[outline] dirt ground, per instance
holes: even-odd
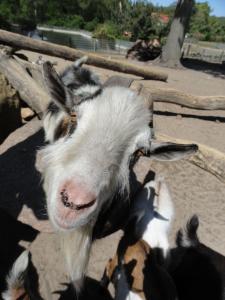
[[[164,176],[170,188],[174,201],[176,213],[170,236],[171,244],[173,244],[175,233],[179,227],[184,225],[187,220],[192,214],[197,213],[200,219],[199,235],[202,242],[225,256],[225,185],[212,175],[184,161],[169,163],[152,163],[152,169]],[[184,108],[173,104],[156,103],[154,121],[157,132],[164,133],[173,137],[191,140],[213,147],[225,153],[225,111],[201,111]],[[20,226],[22,232],[28,232],[26,238],[18,233],[14,243],[8,242],[9,247],[18,247],[18,254],[23,247],[28,247],[32,254],[32,261],[38,273],[41,294],[44,299],[68,299],[70,294],[66,284],[69,281],[65,271],[63,258],[60,252],[60,247],[57,235],[53,233],[39,233],[21,224],[15,224],[11,221],[12,225],[10,231],[12,235]],[[195,95],[225,95],[225,89],[224,78],[217,73],[188,69],[178,70],[162,69],[169,74],[168,83],[152,81],[144,82],[149,86],[163,86],[172,87]],[[116,233],[94,243],[87,274],[94,279],[101,279],[106,261],[114,254],[121,232]],[[91,67],[103,80],[117,72]],[[58,62],[57,70],[61,70],[71,62],[49,56],[49,60]],[[37,54],[26,52],[31,60],[37,60]],[[91,279],[90,289],[94,289],[96,282]],[[5,251],[0,257],[7,256],[9,252]],[[152,68],[159,69],[157,66],[148,65]],[[5,234],[7,241],[10,235]]]

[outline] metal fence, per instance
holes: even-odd
[[[117,54],[122,54],[124,55],[127,51],[133,44],[132,42],[117,39],[115,40],[97,39],[92,37],[91,33],[83,30],[72,30],[64,29],[53,26],[37,26],[38,34],[34,35],[34,37],[40,36],[38,37],[51,42],[56,43],[68,46],[75,48],[89,51],[94,52],[103,52]]]
[[[33,38],[40,38],[51,42],[68,46],[74,48],[85,50],[91,52],[100,52],[112,54],[118,54],[125,55],[127,51],[134,43],[128,41],[122,40],[113,40],[99,39],[93,38],[91,32],[83,30],[65,29],[53,26],[37,26],[38,31],[33,34]],[[197,40],[188,38],[190,39],[186,39],[183,48],[183,58],[192,58],[210,62],[215,63],[223,63],[225,60],[225,44],[215,43],[210,43],[198,42]]]
[[[224,63],[225,59],[225,51],[221,46],[220,49],[219,49],[212,47],[205,47],[198,43],[189,43],[185,42],[183,48],[183,57],[186,58],[192,58],[213,63],[220,63],[218,64]]]

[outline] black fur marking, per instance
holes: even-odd
[[[193,247],[198,245],[199,244],[199,240],[197,234],[197,230],[199,226],[199,222],[198,217],[197,215],[193,215],[189,221],[187,222],[185,232],[186,230],[185,234],[181,228],[177,233],[176,240],[176,242],[177,246],[181,247],[185,246],[183,244],[184,234],[185,236],[185,237],[188,241],[189,245]]]
[[[54,114],[58,114],[60,112],[60,108],[53,102],[50,102],[50,103],[47,109],[47,112],[49,112],[54,115]]]
[[[153,149],[153,153],[151,154],[160,154],[166,152],[174,152],[187,151],[191,150],[196,151],[198,150],[198,146],[195,144],[183,145],[185,144],[174,144],[170,143],[170,144],[164,147],[159,148],[155,149]]]
[[[186,225],[186,238],[188,238],[188,242],[186,247],[183,246],[183,233],[181,229],[177,235],[177,247],[170,250],[168,270],[169,273],[173,279],[177,289],[179,300],[198,300],[202,299],[207,300],[225,300],[225,257],[206,246],[199,241],[197,234],[199,223],[198,217],[195,214]]]
[[[60,138],[60,137],[64,135],[64,131],[63,124],[64,121],[62,120],[58,126],[56,128],[54,134],[54,141],[55,141]]]
[[[66,99],[66,92],[65,87],[62,82],[59,76],[53,67],[51,63],[47,61],[43,65],[43,75],[45,80],[46,86],[51,97],[54,101],[58,101],[56,102],[65,109],[68,109],[65,107]]]
[[[224,290],[222,278],[223,273],[218,271],[216,264],[216,260],[212,250],[208,248],[204,252],[205,246],[201,244],[196,247],[183,248],[185,247],[179,247],[172,249],[170,253],[171,257],[170,258],[171,262],[170,263],[169,272],[172,277],[177,288],[178,296],[178,300],[220,300],[224,299],[222,295]]]
[[[73,66],[67,68],[60,76],[63,82],[68,88],[72,90],[76,90],[82,86],[84,85],[88,85],[95,86],[100,85],[100,82],[95,77],[91,71],[85,68],[77,68]]]
[[[143,269],[144,277],[144,281],[143,286],[145,293],[146,299],[159,300],[174,300],[178,299],[177,296],[177,290],[173,279],[169,273],[166,269],[164,265],[164,257],[161,248],[153,248],[150,253],[147,257],[147,260],[145,264],[145,268]],[[192,300],[191,298],[188,300]]]
[[[76,103],[76,105],[80,105],[82,103],[86,101],[91,100],[100,95],[101,95],[102,91],[102,90],[100,87],[96,92],[86,97],[82,97],[79,102]]]

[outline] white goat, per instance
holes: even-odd
[[[49,217],[55,227],[59,232],[63,242],[67,263],[71,278],[77,288],[85,272],[91,247],[93,228],[103,207],[106,211],[111,204],[116,193],[120,193],[122,202],[126,200],[123,196],[124,191],[129,194],[130,161],[135,151],[141,148],[153,158],[161,160],[176,160],[195,152],[197,149],[196,145],[179,145],[168,143],[157,143],[152,140],[152,132],[148,125],[151,115],[148,108],[144,104],[143,98],[127,88],[116,86],[103,88],[96,77],[88,70],[81,67],[86,58],[82,58],[60,76],[56,72],[48,62],[43,64],[43,75],[52,101],[45,115],[44,122],[45,136],[49,144],[42,149],[40,154],[42,158],[44,187],[46,194]]]

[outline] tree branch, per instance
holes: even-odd
[[[192,95],[175,89],[169,88],[158,88],[151,86],[151,87],[146,84],[148,83],[143,82],[143,85],[148,89],[151,94],[154,101],[155,102],[162,102],[178,104],[179,105],[194,109],[205,110],[225,110],[225,96],[202,96]]]
[[[87,53],[79,50],[73,49],[68,47],[50,43],[48,42],[35,40],[28,37],[2,30],[0,30],[0,43],[13,47],[17,48],[50,55],[70,60],[72,61],[85,55],[87,55]],[[166,81],[168,77],[166,73],[158,71],[152,70],[148,67],[138,66],[128,63],[123,62],[116,60],[111,60],[94,54],[88,53],[88,57],[87,64],[102,68],[108,69],[120,72],[131,74],[142,77],[146,79],[150,79],[157,80]]]
[[[26,102],[36,113],[40,113],[45,110],[49,102],[49,98],[48,94],[44,91],[28,73],[15,59],[11,57],[2,49],[0,52],[0,70],[8,80],[13,87],[17,90],[22,100]]]

